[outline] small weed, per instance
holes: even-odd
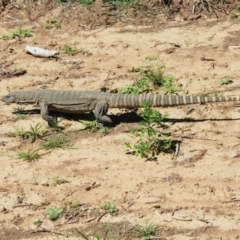
[[[108,0],[109,3],[118,5],[125,4],[130,4],[131,5],[137,2],[137,0]]]
[[[31,30],[29,29],[19,29],[17,30],[12,30],[9,35],[3,35],[2,38],[3,40],[7,40],[17,38],[22,38],[31,37],[32,35]]]
[[[42,206],[46,206],[50,205],[50,201],[46,199],[42,202],[41,203]]]
[[[27,118],[28,114],[22,113],[24,114],[20,113],[16,113],[16,115],[18,119],[22,119],[23,120]]]
[[[130,129],[130,132],[133,136],[138,138],[137,142],[132,147],[129,142],[125,142],[126,153],[130,154],[134,154],[135,156],[139,156],[148,160],[155,160],[155,156],[161,153],[167,153],[172,151],[173,146],[173,142],[169,139],[170,133],[160,133],[158,128],[164,126],[164,121],[168,118],[168,114],[163,116],[157,111],[151,108],[148,103],[143,103],[143,110],[139,115],[144,119],[139,124],[140,128],[136,129],[134,128]]]
[[[64,200],[64,205],[69,206],[71,208],[76,208],[80,206],[81,205],[80,201],[77,200],[73,201],[66,200],[65,202]]]
[[[100,208],[106,210],[109,214],[113,216],[118,214],[118,210],[114,204],[110,202],[106,202],[108,203],[105,203],[101,205],[100,204]]]
[[[134,227],[134,231],[136,232],[137,237],[139,237],[143,239],[144,240],[152,239],[150,238],[156,236],[157,228],[157,227],[152,224],[147,223],[145,226],[137,225]]]
[[[49,217],[50,220],[56,220],[59,216],[60,214],[64,212],[64,209],[62,208],[50,207],[46,212],[45,214]]]
[[[194,4],[196,8],[196,4],[198,4],[198,6],[200,5],[202,9],[206,12],[211,13],[214,11],[216,11],[212,8],[211,3],[211,1],[209,0],[201,0],[197,3],[194,3]]]
[[[216,45],[210,44],[209,47],[211,47],[213,49],[217,49],[219,47]]]
[[[161,67],[157,68],[157,70],[154,70],[150,68],[145,71],[144,73],[144,77],[154,84],[154,86],[159,86],[163,85],[164,79],[164,73],[162,65]]]
[[[77,229],[76,229],[79,234],[79,236],[80,234],[82,238],[86,240],[89,240],[89,238],[79,230]]]
[[[135,81],[133,85],[128,85],[121,90],[121,93],[128,94],[138,94],[152,92],[156,87],[163,86],[166,91],[172,94],[177,92],[181,90],[181,89],[176,87],[175,84],[175,78],[172,76],[164,76],[164,74],[163,67],[159,67],[156,71],[150,68],[143,72],[142,77],[138,80]]]
[[[70,205],[71,208],[75,208],[80,206],[81,205],[79,201],[77,199],[76,201],[72,201]]]
[[[65,130],[65,127],[59,126],[55,124],[56,125],[48,126],[47,128],[48,130],[54,133],[63,133],[63,130]]]
[[[84,50],[82,47],[79,51],[79,53],[80,53],[87,56],[91,56],[93,54],[88,50]]]
[[[230,79],[231,78],[225,77],[221,79],[221,85],[228,85],[229,84],[234,82]]]
[[[104,233],[102,234],[103,236],[102,238],[100,234],[97,234],[95,235],[94,240],[108,240],[106,239],[113,240],[118,240],[123,239],[122,237],[114,235],[111,233],[112,226],[110,222],[108,221],[106,224],[106,228]],[[77,229],[76,229],[79,234],[80,234],[82,238],[86,240],[90,240],[91,239],[87,237],[87,236]],[[91,238],[92,240],[93,240],[93,238]]]
[[[80,122],[85,126],[81,129],[79,130],[86,130],[84,129],[91,131],[89,132],[94,132],[99,131],[102,135],[106,135],[107,134],[107,130],[106,126],[105,128],[103,124],[98,122],[97,120],[91,121],[84,120],[80,120]]]
[[[230,13],[231,18],[237,18],[240,22],[240,12],[238,9],[237,11],[235,10]]]
[[[175,78],[172,76],[167,76],[166,78],[165,76],[165,81],[163,82],[163,86],[168,93],[173,94],[181,90],[181,88],[176,87],[175,84]]]
[[[1,38],[1,39],[6,41],[7,40],[11,39],[12,38],[8,35],[3,35]]]
[[[136,80],[133,85],[128,85],[125,87],[121,89],[121,93],[128,94],[136,94],[147,93],[151,91],[148,79],[142,78],[140,80]]]
[[[214,91],[210,92],[200,93],[195,96],[213,97],[222,97],[223,96],[223,92],[219,91]]]
[[[80,234],[82,238],[86,240],[90,240],[90,238],[89,238],[79,230],[77,229],[76,229],[79,234],[79,236]],[[95,240],[96,239],[97,240],[101,240],[102,239],[100,235],[97,234],[94,239]],[[107,239],[105,238],[103,238],[103,240]]]
[[[79,2],[84,5],[88,5],[93,3],[96,1],[94,0],[76,0]]]
[[[83,54],[84,55],[89,56],[93,54],[90,51],[86,50],[85,51],[82,47],[80,50],[75,47],[72,47],[67,44],[62,44],[60,48],[61,51],[66,54],[69,55],[73,56],[79,53]]]
[[[47,85],[43,84],[44,85],[40,86],[40,89],[47,89],[49,87]]]
[[[49,139],[44,142],[43,145],[42,145],[44,149],[52,149],[61,148],[70,147],[70,141],[64,137],[54,137],[56,138]]]
[[[20,159],[24,159],[22,160],[30,162],[32,161],[40,159],[43,154],[41,156],[38,152],[38,150],[32,151],[34,150],[29,150],[26,152],[22,152],[18,154],[18,158]]]
[[[156,56],[146,56],[145,59],[151,61],[157,60],[158,57]]]
[[[40,220],[35,221],[34,224],[37,228],[41,227],[41,226],[43,222],[39,219]]]
[[[131,73],[136,73],[142,71],[140,70],[142,69],[133,67],[130,69],[128,69],[128,72]]]
[[[42,129],[42,127],[40,123],[39,123],[34,126],[31,125],[30,128],[30,130],[25,130],[25,128],[23,127],[18,128],[16,132],[10,133],[10,135],[15,137],[18,136],[19,136],[25,139],[31,139],[31,142],[33,142],[38,138],[40,138],[46,135],[47,131]]]
[[[15,74],[20,73],[25,70],[21,67],[15,67],[13,70],[13,71]]]
[[[65,183],[69,183],[68,182],[67,180],[62,178],[63,179],[57,178],[55,179],[54,180],[53,185],[56,186],[56,185],[60,185]]]
[[[210,79],[206,76],[201,76],[203,80],[207,80]]]
[[[70,56],[76,55],[79,51],[78,52],[77,48],[69,46],[68,44],[64,44],[60,46],[62,47],[60,48],[62,52],[63,52],[68,55],[72,55]]]
[[[61,28],[61,23],[54,19],[51,18],[48,20],[47,21],[43,26],[44,28],[49,29],[56,28],[57,29]]]

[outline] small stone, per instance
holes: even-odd
[[[7,210],[4,206],[0,206],[0,212],[5,212]]]
[[[49,185],[49,184],[48,180],[42,180],[41,185],[44,186],[48,187]]]

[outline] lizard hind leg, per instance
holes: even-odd
[[[97,121],[105,125],[110,125],[112,124],[112,120],[106,115],[108,110],[108,105],[107,101],[103,100],[102,101],[98,101],[95,106],[94,110],[92,111]]]
[[[49,112],[48,107],[46,102],[42,101],[39,104],[41,112],[41,115],[44,120],[47,121],[49,126],[52,127],[56,126],[57,124],[57,118],[49,115]]]

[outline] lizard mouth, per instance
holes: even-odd
[[[31,104],[31,102],[19,102],[18,105],[26,105]]]

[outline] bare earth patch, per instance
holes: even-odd
[[[137,126],[136,117],[122,109],[110,109],[109,114],[117,122],[106,135],[79,130],[83,125],[71,115],[60,119],[60,126],[66,128],[58,133],[49,132],[42,137],[33,141],[8,134],[22,127],[26,129],[39,123],[43,128],[47,128],[47,124],[41,117],[38,111],[24,117],[12,113],[17,105],[6,105],[0,102],[0,111],[0,239],[82,239],[77,229],[93,240],[99,234],[104,239],[141,239],[133,232],[133,227],[150,223],[157,227],[156,239],[239,239],[240,165],[240,133],[239,129],[240,111],[238,103],[219,103],[158,109],[162,114],[169,113],[171,118],[167,121],[173,139],[181,142],[178,155],[168,154],[158,156],[157,161],[148,161],[125,153],[124,141],[135,141],[129,134],[129,128]],[[111,5],[97,1],[94,6],[64,5],[49,5],[47,11],[34,19],[28,15],[22,2],[11,2],[2,8],[0,30],[1,36],[9,34],[11,30],[20,28],[32,30],[32,37],[4,40],[0,39],[0,96],[4,96],[10,91],[18,90],[53,89],[64,90],[69,89],[118,91],[138,78],[140,73],[130,73],[130,69],[165,66],[164,72],[177,78],[177,85],[182,88],[180,95],[207,94],[222,94],[226,96],[240,96],[239,69],[240,50],[230,46],[239,45],[240,27],[238,20],[224,17],[224,11],[216,10],[220,19],[213,14],[209,19],[204,11],[191,15],[191,5],[185,3],[185,14],[178,9],[172,13],[169,8],[160,14],[160,1],[151,1],[151,11],[140,6],[136,9],[114,10]],[[24,49],[27,45],[60,51],[59,58],[37,58],[26,53]],[[71,146],[47,151],[42,150],[42,143],[55,136],[66,137]],[[36,161],[28,162],[18,158],[18,153],[39,150],[42,155]],[[50,206],[66,209],[57,220],[51,221],[45,213]],[[64,43],[81,51],[72,57],[62,52],[60,48]],[[50,19],[54,19],[62,23],[61,28],[46,29],[42,26]],[[119,212],[116,216],[99,206],[108,202],[113,203]],[[226,85],[220,83],[222,78],[229,78],[233,82]],[[232,4],[225,8],[230,12]],[[194,19],[199,13],[202,17]],[[26,109],[35,109],[29,105]]]

